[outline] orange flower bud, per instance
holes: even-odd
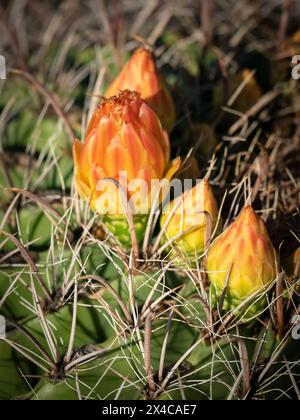
[[[235,308],[249,297],[263,291],[265,287],[269,286],[276,278],[279,267],[278,256],[270,240],[265,226],[263,222],[255,212],[252,207],[248,206],[241,213],[235,222],[218,238],[214,242],[209,250],[207,262],[207,271],[214,291],[219,299],[226,287],[225,309],[229,310]]]
[[[142,236],[144,227],[147,221],[149,191],[153,179],[161,180],[168,170],[167,177],[172,175],[177,170],[180,163],[178,159],[169,169],[170,148],[168,135],[162,128],[158,118],[151,108],[141,99],[138,93],[125,90],[118,95],[102,102],[94,114],[88,127],[85,140],[83,144],[77,140],[74,143],[73,150],[75,165],[75,178],[76,188],[81,197],[90,201],[91,208],[104,216],[109,229],[113,227],[113,232],[123,244],[130,245],[130,238],[124,205],[144,185],[148,188],[143,196],[141,192],[139,203],[134,202],[132,212],[142,214],[142,219],[138,218],[137,222],[138,230],[137,235]],[[122,192],[126,199],[122,199]],[[110,215],[114,220],[109,220]]]
[[[194,259],[201,256],[205,250],[206,242],[208,238],[207,235],[211,235],[216,226],[219,212],[217,204],[211,188],[207,180],[203,180],[193,188],[174,200],[165,210],[161,218],[161,229],[164,226],[171,213],[174,212],[167,226],[164,241],[170,241],[173,247],[181,252],[187,259]],[[178,238],[174,242],[173,238]],[[182,260],[179,255],[178,260]]]
[[[147,48],[141,48],[136,51],[120,73],[107,90],[105,94],[106,97],[110,97],[119,93],[120,91],[128,89],[139,92],[141,96],[147,103],[158,115],[164,128],[168,130],[171,129],[175,122],[175,108],[172,98],[165,85],[162,77],[158,71],[152,54]]]

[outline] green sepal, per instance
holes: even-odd
[[[226,313],[229,312],[233,312],[239,319],[241,323],[247,323],[262,315],[265,311],[267,307],[267,300],[266,295],[259,291],[258,293],[248,297],[242,298],[235,295],[227,292],[225,296],[223,304],[222,311]],[[223,291],[218,290],[212,283],[210,289],[210,299],[212,308],[220,309],[219,305],[221,301]],[[243,301],[245,303],[243,306]]]
[[[126,216],[112,215],[102,215],[102,221],[104,225],[124,248],[128,249],[132,247],[132,243],[131,238],[130,231],[128,223]],[[135,229],[137,239],[139,246],[143,241],[145,232],[147,227],[148,215],[135,215],[133,217]]]

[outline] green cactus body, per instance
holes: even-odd
[[[257,2],[238,1],[241,10],[246,8],[249,16],[235,10],[235,26],[230,22],[232,1],[201,2],[201,16],[218,24],[210,34],[199,35],[200,8],[188,0],[179,2],[185,15],[161,6],[149,9],[146,1],[120,1],[122,28],[108,1],[103,3],[103,12],[112,23],[117,42],[106,42],[106,25],[97,26],[99,17],[85,4],[65,14],[70,1],[48,2],[42,13],[28,0],[28,8],[15,7],[18,1],[4,2],[1,24],[14,34],[2,42],[7,62],[23,69],[8,72],[7,80],[0,80],[1,147],[0,152],[0,400],[98,400],[99,417],[110,415],[101,408],[129,408],[131,399],[152,405],[152,414],[200,415],[201,400],[299,400],[300,372],[300,223],[299,200],[300,170],[299,138],[300,126],[300,85],[290,77],[290,57],[300,53],[300,30],[290,39],[292,27],[300,27],[300,13],[292,5],[290,26],[278,48],[270,48],[277,37],[277,23],[281,13],[272,0]],[[129,40],[130,22],[137,22],[134,32],[153,33],[153,55],[158,58],[159,76],[147,46],[122,81],[134,85],[112,97],[106,94],[125,61],[130,62],[132,49],[144,39]],[[178,119],[170,122],[173,117],[163,77],[172,85]],[[54,36],[44,37],[42,32],[56,17],[60,2],[59,27]],[[156,205],[161,214],[152,215],[157,226],[146,236],[150,212]],[[131,207],[137,244],[133,240],[124,203]],[[166,101],[168,111],[159,113],[168,120],[163,125],[154,110]],[[150,246],[142,250],[145,236]],[[215,3],[211,17],[208,3]],[[21,42],[25,27],[27,42]],[[165,27],[154,28],[165,19]],[[235,35],[237,26],[246,28]],[[161,125],[173,128],[169,134]],[[252,16],[258,15],[257,27]],[[247,16],[250,24],[242,25]]]
[[[128,223],[126,216],[102,215],[102,221],[104,225],[124,248],[129,249],[132,247],[130,231]],[[136,215],[133,216],[136,235],[138,244],[142,243],[147,224],[148,219],[148,215]]]

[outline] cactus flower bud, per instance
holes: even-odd
[[[174,212],[169,222],[165,228],[164,242],[169,241],[175,250],[179,250],[183,257],[189,261],[201,256],[205,250],[206,241],[216,226],[218,218],[218,206],[208,181],[202,180],[193,188],[174,200],[170,205],[165,208],[161,220],[161,228],[163,228],[171,213]],[[180,262],[182,256],[178,256],[177,261]]]
[[[163,126],[167,130],[171,129],[175,122],[175,107],[171,96],[165,85],[162,77],[158,71],[151,51],[145,48],[139,48],[133,55],[121,72],[109,87],[105,93],[106,98],[117,95],[120,91],[128,89],[139,92],[141,96],[147,103],[157,114],[160,119]]]
[[[255,212],[251,206],[244,208],[237,220],[218,238],[213,243],[208,253],[207,266],[207,271],[211,282],[213,295],[219,300],[226,288],[226,293],[224,305],[224,309],[231,310],[237,307],[248,298],[261,292],[275,280],[279,266],[277,254],[272,244],[265,226],[263,222]],[[261,306],[261,299],[258,306],[254,305],[249,310],[248,314],[255,315]]]
[[[125,90],[118,95],[102,102],[94,114],[88,127],[86,137],[83,144],[76,139],[73,146],[73,152],[75,164],[75,185],[80,196],[89,201],[92,209],[100,214],[105,225],[117,238],[122,245],[128,247],[132,244],[124,205],[138,192],[140,192],[139,199],[131,203],[131,211],[134,216],[135,227],[138,241],[142,239],[147,222],[150,205],[149,201],[152,179],[159,180],[165,176],[170,178],[177,170],[180,163],[177,159],[174,164],[170,164],[170,148],[168,135],[162,128],[159,120],[155,113],[140,97],[138,93]],[[144,196],[140,190],[145,186]],[[122,192],[125,197],[122,201]]]

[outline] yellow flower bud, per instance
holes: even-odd
[[[213,243],[208,253],[207,266],[207,270],[212,286],[213,290],[219,300],[227,285],[226,294],[225,309],[230,310],[235,308],[249,297],[263,291],[265,287],[269,286],[276,278],[279,267],[278,257],[269,237],[265,226],[262,220],[255,212],[251,206],[244,208],[237,220],[219,237]]]
[[[206,242],[209,238],[216,226],[218,218],[218,208],[216,200],[208,181],[202,180],[193,188],[171,202],[171,204],[165,208],[160,222],[162,230],[171,213],[173,214],[165,229],[164,242],[170,241],[172,247],[176,250],[180,251],[181,255],[178,260],[183,256],[189,260],[202,255],[205,249]]]

